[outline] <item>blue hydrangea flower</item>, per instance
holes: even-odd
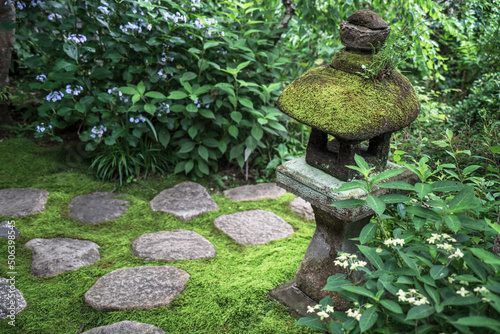
[[[36,80],[40,80],[38,81],[42,82],[47,78],[46,75],[42,74],[36,76]]]
[[[50,101],[55,102],[59,100],[61,100],[64,95],[65,94],[59,91],[49,93],[46,97],[46,100],[50,102]]]

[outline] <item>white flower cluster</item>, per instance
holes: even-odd
[[[410,290],[406,292],[401,289],[397,292],[398,299],[399,301],[406,302],[410,303],[410,304],[415,306],[427,304],[430,304],[426,297],[421,294],[415,289],[410,289]]]
[[[346,311],[348,317],[350,317],[355,318],[359,322],[362,314],[359,309],[354,309],[356,310],[350,309]]]
[[[456,239],[453,238],[449,235],[445,233],[441,234],[433,233],[431,238],[428,238],[427,241],[430,244],[435,244],[437,240],[438,241],[445,241],[456,242]]]
[[[329,317],[331,315],[328,313],[333,313],[334,311],[334,309],[332,305],[323,306],[319,304],[315,305],[317,306],[311,307],[313,306],[308,306],[308,313],[316,313],[320,318],[322,320]],[[319,312],[316,312],[316,310],[319,310]]]
[[[69,41],[71,41],[77,44],[82,44],[86,42],[87,41],[87,37],[85,35],[79,34],[72,34],[66,39]]]
[[[343,268],[348,268],[351,270],[357,270],[357,268],[361,267],[365,267],[368,263],[364,261],[358,261],[356,255],[347,253],[339,253],[336,260],[335,259],[334,264]]]
[[[384,245],[390,246],[388,245],[395,246],[403,246],[405,244],[405,240],[403,239],[393,239],[391,238],[384,241]]]
[[[456,249],[455,253],[449,256],[448,258],[451,259],[457,258],[461,258],[465,255],[463,253],[460,249]]]

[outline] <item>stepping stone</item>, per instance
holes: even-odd
[[[227,234],[238,243],[245,245],[255,245],[264,244],[273,240],[281,239],[293,234],[293,227],[275,214],[264,210],[251,210],[220,216],[214,220],[215,226]]]
[[[110,192],[102,192],[98,193],[93,193],[74,197],[69,204],[70,212],[70,216],[81,222],[95,224],[116,219],[122,216],[122,214],[128,210],[128,205],[131,202],[124,200],[115,198],[115,197],[124,195],[117,195]]]
[[[9,317],[10,320],[15,320],[14,315],[22,311],[27,305],[22,293],[17,289],[13,285],[9,284],[9,280],[1,277],[0,282],[0,321],[5,319]]]
[[[169,189],[164,190],[154,198],[151,201],[151,207],[153,211],[160,211],[173,214],[180,220],[187,221],[192,219],[202,214],[217,210],[219,209],[216,203],[210,196],[204,187],[194,182],[187,181],[179,184]]]
[[[49,193],[48,191],[42,189],[22,188],[11,188],[9,189],[4,189],[0,190],[0,216],[6,216],[23,217],[28,215],[45,211],[45,206]]]
[[[190,275],[186,272],[178,268],[167,266],[145,266],[139,267],[120,269],[114,271],[107,274],[102,277],[85,293],[84,298],[85,303],[97,310],[104,311],[127,310],[132,310],[136,309],[145,310],[168,305],[183,291]]]
[[[158,327],[149,324],[141,323],[134,321],[122,321],[110,325],[98,327],[88,330],[83,333],[90,334],[139,334],[163,334],[167,333]]]
[[[81,267],[94,264],[100,257],[98,249],[100,247],[96,243],[86,240],[66,238],[40,239],[38,237],[27,242],[25,246],[32,250],[33,254],[33,259],[31,269],[31,274],[38,277],[42,277],[55,276],[62,273],[75,270]]]
[[[0,237],[4,238],[8,238],[9,236],[13,236],[18,239],[20,231],[14,226],[10,225],[9,221],[2,221],[0,224]]]
[[[132,242],[132,252],[134,256],[144,258],[148,260],[164,260],[168,261],[181,260],[193,260],[212,257],[216,256],[216,250],[212,243],[197,233],[192,231],[178,229],[171,231],[163,231],[149,234],[145,234],[138,237]]]
[[[265,199],[274,198],[278,198],[287,192],[285,190],[277,186],[276,183],[261,183],[254,185],[247,185],[238,187],[224,191],[223,194],[227,197],[234,201],[245,201]]]
[[[311,204],[300,197],[297,197],[289,203],[290,208],[295,212],[309,220],[313,220],[315,219],[313,210]]]

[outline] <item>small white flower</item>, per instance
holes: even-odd
[[[470,294],[470,292],[463,287],[460,290],[456,291],[457,294],[463,297],[464,297]]]
[[[328,305],[327,304],[326,309],[325,311],[329,313],[333,313],[334,311],[334,307],[330,305]]]
[[[363,69],[366,69],[366,65],[361,65],[362,70]]]
[[[316,314],[321,318],[319,319],[323,320],[324,318],[328,318],[330,315],[324,311],[321,311]]]

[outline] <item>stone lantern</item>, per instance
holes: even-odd
[[[300,122],[311,126],[312,130],[305,156],[285,163],[277,168],[277,181],[278,185],[310,202],[315,213],[316,229],[294,279],[270,292],[270,296],[288,306],[295,315],[306,316],[307,305],[315,304],[328,295],[334,300],[334,306],[341,307],[346,302],[334,292],[322,291],[329,276],[344,272],[343,268],[333,265],[338,252],[356,253],[358,249],[351,239],[358,237],[361,230],[370,220],[374,212],[367,206],[348,209],[336,208],[330,205],[340,200],[352,198],[360,199],[367,195],[360,189],[341,192],[333,192],[348,180],[361,176],[345,165],[355,165],[354,154],[362,155],[376,174],[387,169],[403,168],[387,161],[391,134],[407,126],[418,116],[420,106],[417,94],[406,77],[394,70],[386,71],[377,79],[368,79],[362,76],[364,69],[369,67],[390,32],[390,28],[378,14],[368,10],[358,10],[340,24],[341,41],[345,48],[336,53],[330,64],[309,70],[285,88],[278,101],[278,109]],[[405,171],[391,180],[416,183],[415,177],[409,170]],[[379,188],[372,194],[378,196],[389,193],[394,190]]]

